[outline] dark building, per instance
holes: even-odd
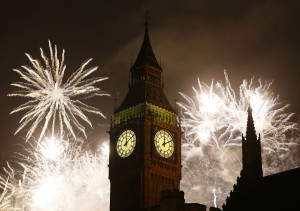
[[[276,210],[287,211],[294,210],[292,211],[300,210],[300,193],[298,192],[300,189],[300,168],[298,168],[275,174],[263,177],[261,151],[260,134],[258,138],[257,138],[254,125],[251,108],[249,106],[248,113],[248,117],[246,138],[242,137],[243,168],[233,188],[226,200],[226,204],[223,207],[223,211],[261,211],[272,211]]]
[[[148,24],[146,23],[143,43],[137,58],[130,70],[130,78],[127,95],[122,103],[115,111],[114,118],[109,131],[110,137],[109,176],[111,185],[110,206],[110,211],[129,210],[174,211],[207,211],[206,206],[194,203],[185,203],[184,192],[179,191],[181,176],[181,130],[180,125],[177,121],[177,113],[168,101],[165,95],[162,74],[162,69],[156,59],[151,46],[148,31]],[[223,211],[274,210],[300,210],[300,194],[296,192],[300,190],[300,168],[269,176],[263,177],[260,136],[256,136],[251,107],[249,107],[246,137],[242,136],[243,169],[223,207]],[[211,207],[209,211],[217,211],[220,209]]]
[[[163,90],[162,68],[158,63],[153,53],[148,34],[148,24],[144,24],[146,25],[143,43],[137,58],[130,70],[130,75],[129,89],[126,97],[119,107],[115,112],[115,118],[109,131],[110,139],[109,178],[111,183],[110,210],[132,210],[147,209],[160,204],[161,191],[168,190],[179,190],[181,175],[181,130],[177,120],[177,114],[168,101]]]

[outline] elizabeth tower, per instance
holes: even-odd
[[[146,23],[143,43],[137,58],[130,70],[130,74],[129,89],[126,97],[114,114],[115,117],[113,121],[109,132],[110,136],[109,177],[111,183],[110,206],[110,211],[121,210],[135,210],[146,209],[159,204],[160,196],[160,192],[164,190],[179,190],[181,175],[181,130],[177,120],[177,115],[165,96],[162,75],[162,69],[156,59],[151,46],[148,33],[148,24]]]

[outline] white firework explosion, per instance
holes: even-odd
[[[0,203],[0,210],[26,210],[39,211],[48,210],[52,211],[61,210],[71,211],[76,210],[95,210],[100,207],[104,210],[109,210],[109,197],[108,162],[108,143],[104,142],[98,151],[94,153],[84,148],[84,142],[79,139],[70,141],[58,140],[54,138],[42,140],[38,148],[31,147],[26,149],[27,155],[23,154],[19,154],[19,163],[24,171],[15,172],[17,171],[9,166],[5,169],[6,175],[0,176],[0,187],[3,191]]]
[[[63,49],[61,59],[58,58],[57,47],[53,50],[49,40],[50,58],[45,55],[42,49],[40,49],[43,62],[33,58],[28,54],[26,54],[31,63],[32,67],[24,66],[18,69],[14,69],[21,77],[26,82],[16,82],[11,85],[23,89],[8,95],[30,98],[28,102],[21,105],[13,110],[10,114],[25,110],[29,111],[20,119],[20,125],[15,134],[31,123],[31,125],[26,136],[26,142],[30,139],[38,126],[43,124],[38,143],[44,135],[47,129],[51,128],[52,134],[54,137],[57,124],[59,127],[59,132],[61,139],[64,134],[64,126],[76,139],[74,127],[83,133],[86,138],[85,128],[78,120],[78,118],[89,124],[92,128],[92,124],[84,112],[93,113],[105,117],[99,109],[89,106],[78,99],[80,97],[85,99],[95,96],[103,96],[108,94],[93,85],[109,78],[106,77],[96,77],[89,79],[86,78],[96,71],[98,67],[85,68],[93,59],[89,59],[81,64],[80,68],[76,71],[63,84],[63,78],[65,74],[66,66],[64,63],[64,56],[65,52]]]
[[[211,86],[197,80],[199,88],[193,87],[194,96],[190,97],[184,93],[180,93],[185,102],[177,102],[181,110],[181,124],[184,131],[184,141],[182,149],[183,159],[183,179],[181,185],[182,189],[186,192],[186,197],[188,201],[199,202],[209,205],[216,206],[221,206],[229,192],[231,190],[242,167],[241,160],[241,134],[245,133],[247,122],[247,108],[250,104],[253,110],[253,114],[256,132],[261,134],[263,154],[264,175],[277,172],[284,169],[295,167],[295,166],[286,166],[283,164],[291,153],[291,149],[297,144],[293,140],[286,137],[287,132],[295,129],[297,125],[289,120],[294,114],[287,112],[288,105],[279,99],[279,96],[274,94],[270,88],[272,81],[266,81],[258,80],[256,87],[253,77],[250,81],[244,80],[240,87],[238,98],[232,88],[226,71],[224,71],[225,79],[225,85],[221,82],[211,82]]]

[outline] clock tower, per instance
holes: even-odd
[[[166,190],[179,190],[181,175],[181,129],[177,121],[177,114],[168,101],[164,92],[164,86],[162,76],[162,69],[156,59],[151,46],[148,31],[148,25],[146,21],[144,39],[139,53],[135,62],[130,69],[130,74],[129,89],[127,95],[119,107],[116,109],[109,133],[110,137],[109,176],[111,185],[110,206],[110,211],[123,210],[137,210],[146,209],[160,204],[160,192]]]

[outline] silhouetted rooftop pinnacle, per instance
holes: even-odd
[[[146,17],[145,26],[145,33],[144,38],[141,49],[135,62],[131,69],[132,70],[137,69],[144,66],[149,65],[157,69],[162,70],[160,66],[157,61],[152,49],[148,33],[148,21]]]
[[[250,105],[249,104],[248,111],[248,115],[247,126],[246,135],[246,139],[248,139],[252,137],[255,137],[256,140],[257,137],[256,136],[255,125],[254,127],[254,122],[252,114],[252,109]]]

